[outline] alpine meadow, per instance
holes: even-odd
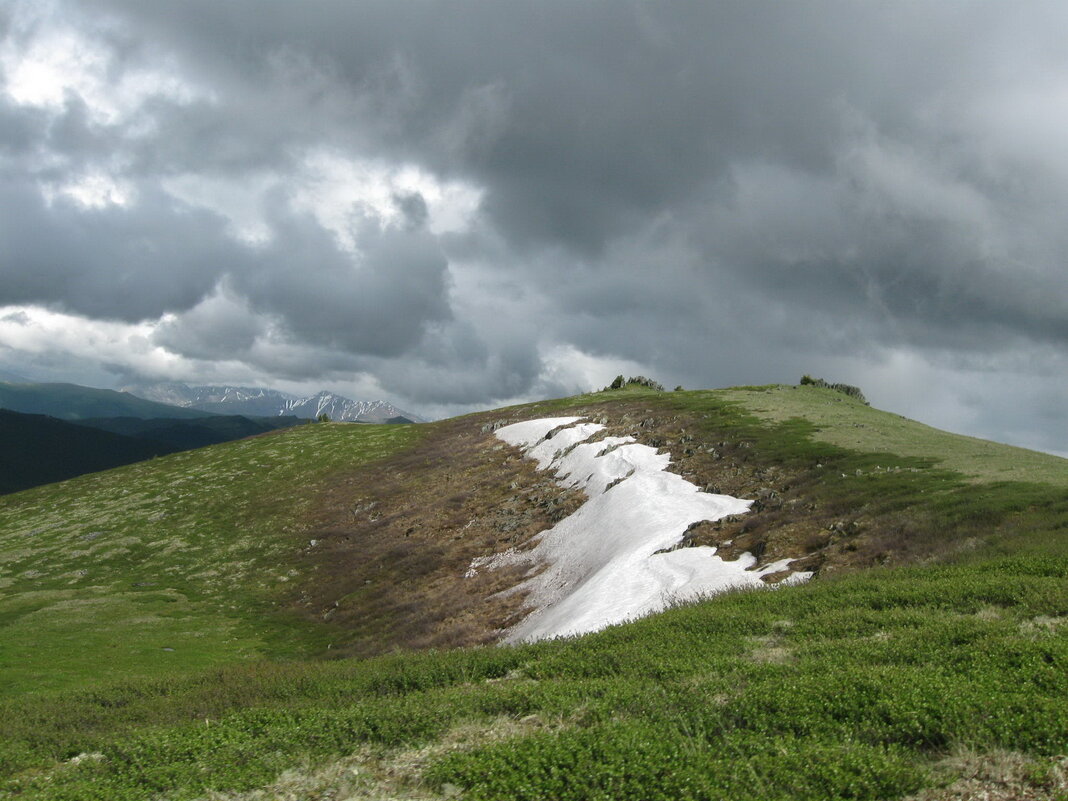
[[[504,798],[533,799],[1059,798],[1068,792],[1068,460],[935,430],[872,407],[838,390],[808,385],[669,392],[628,383],[614,389],[417,425],[312,424],[159,458],[0,498],[2,574],[2,797],[34,799]],[[496,644],[532,611],[514,588],[531,569],[467,570],[481,556],[531,549],[541,533],[575,513],[584,492],[550,480],[521,450],[495,435],[511,424],[564,416],[600,423],[596,436],[626,438],[670,456],[669,471],[709,492],[754,500],[748,511],[690,526],[674,550],[710,549],[727,564],[752,554],[752,569],[778,562],[813,575],[805,582],[787,582],[780,571],[745,587],[666,602],[664,611],[582,635]]]
[[[0,801],[1068,801],[1068,1],[1047,0],[0,0]]]

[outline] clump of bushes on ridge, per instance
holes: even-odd
[[[658,382],[643,376],[635,376],[625,379],[622,375],[618,375],[608,387],[604,391],[619,389],[632,385],[640,386],[652,389],[656,391],[665,391],[664,386]]]
[[[866,405],[869,405],[863,393],[859,387],[851,385],[839,383],[830,383],[821,378],[813,378],[807,374],[802,376],[800,381],[800,385],[805,386],[812,386],[820,388],[826,388],[840,392],[857,399]]]

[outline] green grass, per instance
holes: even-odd
[[[0,796],[48,799],[196,798],[208,791],[239,792],[271,784],[282,774],[310,777],[339,760],[358,768],[334,781],[372,780],[374,764],[404,763],[403,755],[465,727],[479,726],[484,736],[459,748],[428,748],[418,768],[393,777],[431,792],[453,784],[473,799],[885,798],[902,796],[932,782],[931,765],[954,749],[1026,751],[1039,767],[1068,747],[1068,559],[1003,558],[979,565],[883,571],[778,591],[737,593],[576,640],[513,648],[492,648],[331,663],[254,665],[85,692],[22,698],[0,709],[7,728],[2,754],[10,778]],[[102,755],[73,766],[66,761],[82,752]]]
[[[826,577],[804,586],[729,594],[586,637],[526,646],[393,655],[369,660],[264,660],[314,651],[314,635],[268,613],[310,501],[336,470],[385,456],[413,442],[422,429],[313,426],[268,437],[177,456],[11,496],[0,502],[2,574],[0,662],[9,677],[0,716],[0,798],[61,799],[389,797],[491,799],[894,799],[954,780],[950,757],[965,752],[982,762],[1012,752],[1023,769],[1017,790],[1055,798],[1068,746],[1068,488],[1064,460],[945,434],[820,389],[765,388],[665,393],[632,388],[534,404],[527,415],[596,414],[598,404],[626,402],[638,413],[672,419],[750,468],[787,470],[820,509],[885,527],[889,548],[940,538],[950,545],[924,564]]]
[[[974,480],[991,481],[1034,481],[1068,485],[1068,460],[1052,455],[942,431],[891,413],[874,409],[838,392],[826,389],[777,385],[743,390],[714,391],[709,394],[738,404],[748,412],[763,420],[775,423],[801,418],[814,426],[813,439],[843,448],[874,453],[882,452],[933,460],[941,468],[958,472]]]
[[[314,633],[291,625],[270,611],[275,593],[300,578],[292,567],[293,555],[308,543],[302,536],[308,512],[322,488],[337,471],[377,460],[413,443],[421,434],[417,426],[314,425],[160,458],[0,498],[0,694],[53,689],[252,659],[267,654],[299,654],[320,646]]]

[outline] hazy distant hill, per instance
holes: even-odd
[[[62,383],[0,383],[0,493],[7,493],[106,469],[161,455],[247,437],[302,423],[295,415],[251,418],[237,415],[218,415],[211,412],[154,402],[126,393]]]
[[[303,398],[271,389],[220,385],[192,386],[180,383],[157,383],[152,384],[128,385],[123,391],[157,402],[223,414],[255,415],[259,416],[292,415],[306,419],[314,419],[325,413],[332,421],[385,423],[398,422],[422,422],[421,418],[382,400],[356,401],[325,391],[309,397]]]
[[[238,415],[213,415],[189,420],[170,418],[146,419],[128,417],[96,418],[79,421],[80,424],[115,433],[163,443],[178,449],[191,449],[238,439],[296,425],[306,424],[306,421],[293,416],[263,417],[249,417]]]
[[[0,408],[28,414],[43,414],[65,420],[77,420],[102,417],[171,418],[187,419],[206,416],[204,411],[182,408],[148,400],[125,392],[87,387],[65,383],[16,383],[0,382]]]
[[[49,416],[0,410],[0,493],[9,493],[35,486],[64,480],[86,473],[104,470],[172,452],[180,448],[173,446],[67,422]]]

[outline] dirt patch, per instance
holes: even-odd
[[[536,714],[517,720],[505,717],[484,723],[469,723],[453,728],[439,742],[419,748],[383,749],[366,746],[351,755],[324,765],[298,767],[283,773],[268,786],[244,793],[210,793],[202,801],[302,801],[306,799],[336,799],[340,801],[427,801],[462,797],[462,788],[447,784],[435,793],[423,784],[422,776],[431,762],[451,752],[471,749],[545,730],[558,730],[568,725],[563,721],[545,721]]]
[[[495,641],[501,631],[525,617],[522,594],[500,594],[521,581],[527,569],[520,567],[467,574],[472,559],[512,548],[529,547],[531,538],[573,512],[584,501],[583,493],[561,489],[548,474],[538,472],[532,462],[498,440],[484,417],[474,416],[437,424],[413,450],[338,478],[321,499],[303,558],[312,577],[290,601],[301,616],[325,623],[337,635],[332,649],[339,655],[369,655],[401,648],[461,647]]]
[[[936,766],[936,773],[941,774],[945,782],[944,786],[925,790],[902,801],[1060,801],[1068,796],[1068,756],[1037,759],[1015,752],[998,751],[981,754],[965,751],[946,758]]]
[[[751,442],[730,433],[730,423],[720,426],[707,414],[687,413],[655,402],[614,399],[565,409],[530,406],[473,415],[430,425],[421,442],[407,452],[336,478],[318,503],[303,560],[309,579],[291,596],[289,608],[328,627],[336,655],[370,655],[401,648],[460,647],[492,642],[527,615],[523,594],[505,592],[521,582],[529,569],[522,565],[469,572],[471,561],[510,549],[533,547],[533,538],[576,510],[586,499],[581,491],[559,488],[553,477],[494,436],[493,430],[517,421],[557,415],[581,416],[606,427],[590,440],[624,435],[671,454],[670,470],[709,492],[754,500],[751,513],[692,525],[679,547],[713,545],[724,559],[733,560],[748,552],[757,557],[755,569],[785,558],[794,560],[787,569],[763,577],[772,584],[800,570],[821,574],[914,560],[923,554],[906,548],[913,522],[908,518],[866,517],[864,509],[833,508],[816,500],[824,475],[819,466],[787,467],[761,455]]]

